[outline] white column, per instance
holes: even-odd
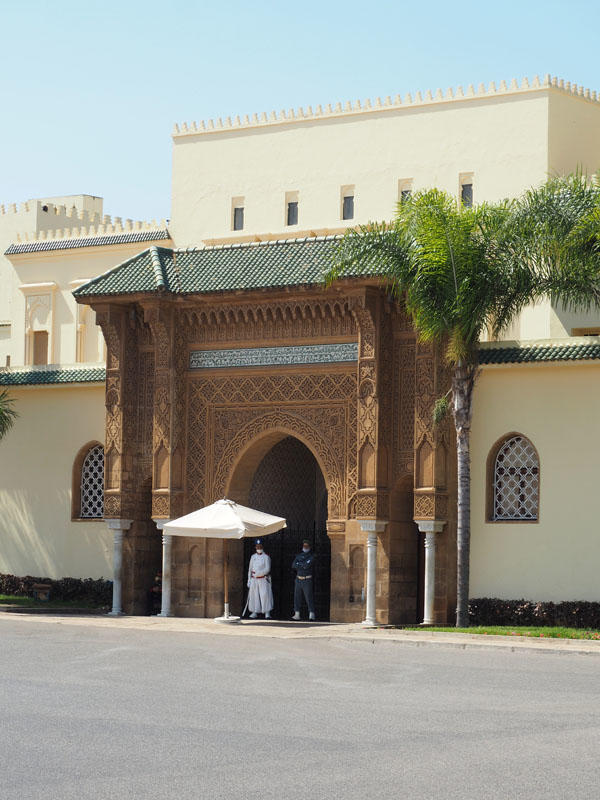
[[[122,607],[122,573],[123,551],[123,540],[124,534],[131,526],[133,520],[117,519],[106,519],[105,521],[109,529],[113,531],[113,598],[112,609],[109,615],[118,616],[123,614]]]
[[[362,531],[367,533],[367,575],[366,598],[366,617],[362,624],[366,627],[376,627],[376,577],[378,533],[382,533],[387,525],[387,521],[371,519],[358,519]]]
[[[422,624],[426,626],[434,624],[435,579],[436,534],[441,532],[445,524],[445,521],[435,520],[415,520],[420,532],[425,534],[425,560],[424,611],[424,618]]]
[[[171,520],[167,519],[155,519],[154,521],[159,531],[163,531],[162,536],[162,579],[161,584],[162,588],[161,599],[161,611],[159,616],[164,617],[168,617],[173,616],[171,609],[171,581],[172,559],[172,535],[164,533],[163,526]]]

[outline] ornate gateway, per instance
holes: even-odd
[[[326,491],[323,512],[311,493],[304,495],[316,528],[325,521],[331,547],[329,606],[332,621],[359,621],[365,618],[366,530],[376,530],[376,620],[382,622],[417,622],[420,595],[421,546],[414,518],[448,523],[438,538],[436,614],[445,621],[453,604],[454,509],[449,509],[449,489],[453,481],[452,438],[446,428],[433,429],[431,412],[435,398],[445,391],[448,378],[435,350],[419,345],[402,307],[390,300],[376,278],[352,274],[325,290],[321,281],[336,240],[316,239],[179,252],[155,247],[78,289],[75,296],[95,308],[107,345],[105,481],[105,516],[131,523],[124,538],[123,599],[126,611],[143,613],[154,574],[160,565],[160,537],[154,522],[180,516],[224,496],[248,503],[258,468],[279,441],[295,438],[312,453]],[[178,615],[213,616],[222,612],[223,547],[220,540],[176,540],[172,552],[172,610]],[[242,545],[230,548],[229,577],[232,605],[243,606],[244,554]],[[285,473],[285,480],[305,486],[304,476]],[[273,480],[282,481],[281,468]]]

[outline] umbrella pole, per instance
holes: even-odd
[[[224,570],[223,580],[224,586],[224,617],[227,618],[230,616],[229,610],[228,581],[228,540],[224,538],[224,552],[223,556]]]

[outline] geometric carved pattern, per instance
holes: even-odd
[[[414,494],[414,517],[418,519],[425,519],[429,518],[433,519],[435,516],[435,496],[432,494],[423,494],[425,495]]]
[[[493,504],[493,520],[538,520],[539,485],[539,463],[537,453],[529,440],[521,436],[513,436],[504,442],[497,453],[494,469]]]
[[[317,418],[327,416],[328,409],[304,407],[290,409],[279,409],[264,413],[244,427],[231,439],[220,461],[215,466],[215,474],[212,496],[216,497],[224,494],[233,463],[245,445],[257,438],[261,433],[272,430],[280,430],[307,442],[322,465],[325,479],[329,492],[329,505],[332,516],[340,516],[342,512],[341,496],[343,489],[343,477],[340,471],[340,463],[334,452],[331,440],[327,441],[324,435],[326,431],[319,427],[311,418],[316,414]],[[343,434],[343,425],[337,429],[342,433],[342,446],[346,438]],[[343,418],[340,414],[338,419]]]
[[[354,342],[344,343],[307,345],[293,346],[249,348],[214,350],[199,350],[190,352],[189,359],[189,369],[242,367],[259,366],[326,363],[347,362],[356,361],[358,357],[358,343]]]
[[[97,445],[89,450],[83,462],[81,474],[81,507],[80,518],[104,518],[104,501],[103,497],[104,487],[104,449],[102,445]]]
[[[186,479],[186,502],[191,509],[199,507],[223,494],[235,459],[249,443],[263,432],[278,429],[300,437],[314,453],[321,464],[328,487],[330,516],[342,517],[347,485],[352,493],[356,488],[356,373],[352,370],[334,374],[291,373],[266,375],[208,376],[198,380],[190,380],[188,386]]]

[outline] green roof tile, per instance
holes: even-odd
[[[321,283],[332,262],[332,254],[339,244],[339,237],[319,237],[197,249],[179,250],[153,246],[129,260],[83,285],[73,293],[77,297],[120,295],[165,291],[177,294],[189,294],[271,288]],[[345,277],[357,277],[377,274],[373,267],[368,266],[343,273]]]
[[[498,345],[479,349],[479,363],[483,365],[546,362],[585,360],[595,360],[600,359],[600,343],[593,341],[583,344],[579,343],[559,345],[554,344],[529,346],[506,346]]]
[[[83,237],[71,237],[63,239],[48,239],[37,241],[13,243],[5,251],[5,255],[9,255],[38,252],[110,245],[137,243],[169,239],[170,235],[167,229],[157,229],[148,231],[135,231],[123,233],[98,235]]]
[[[104,365],[81,365],[71,366],[50,365],[44,366],[0,368],[0,386],[38,385],[84,383],[104,382],[106,371]]]

